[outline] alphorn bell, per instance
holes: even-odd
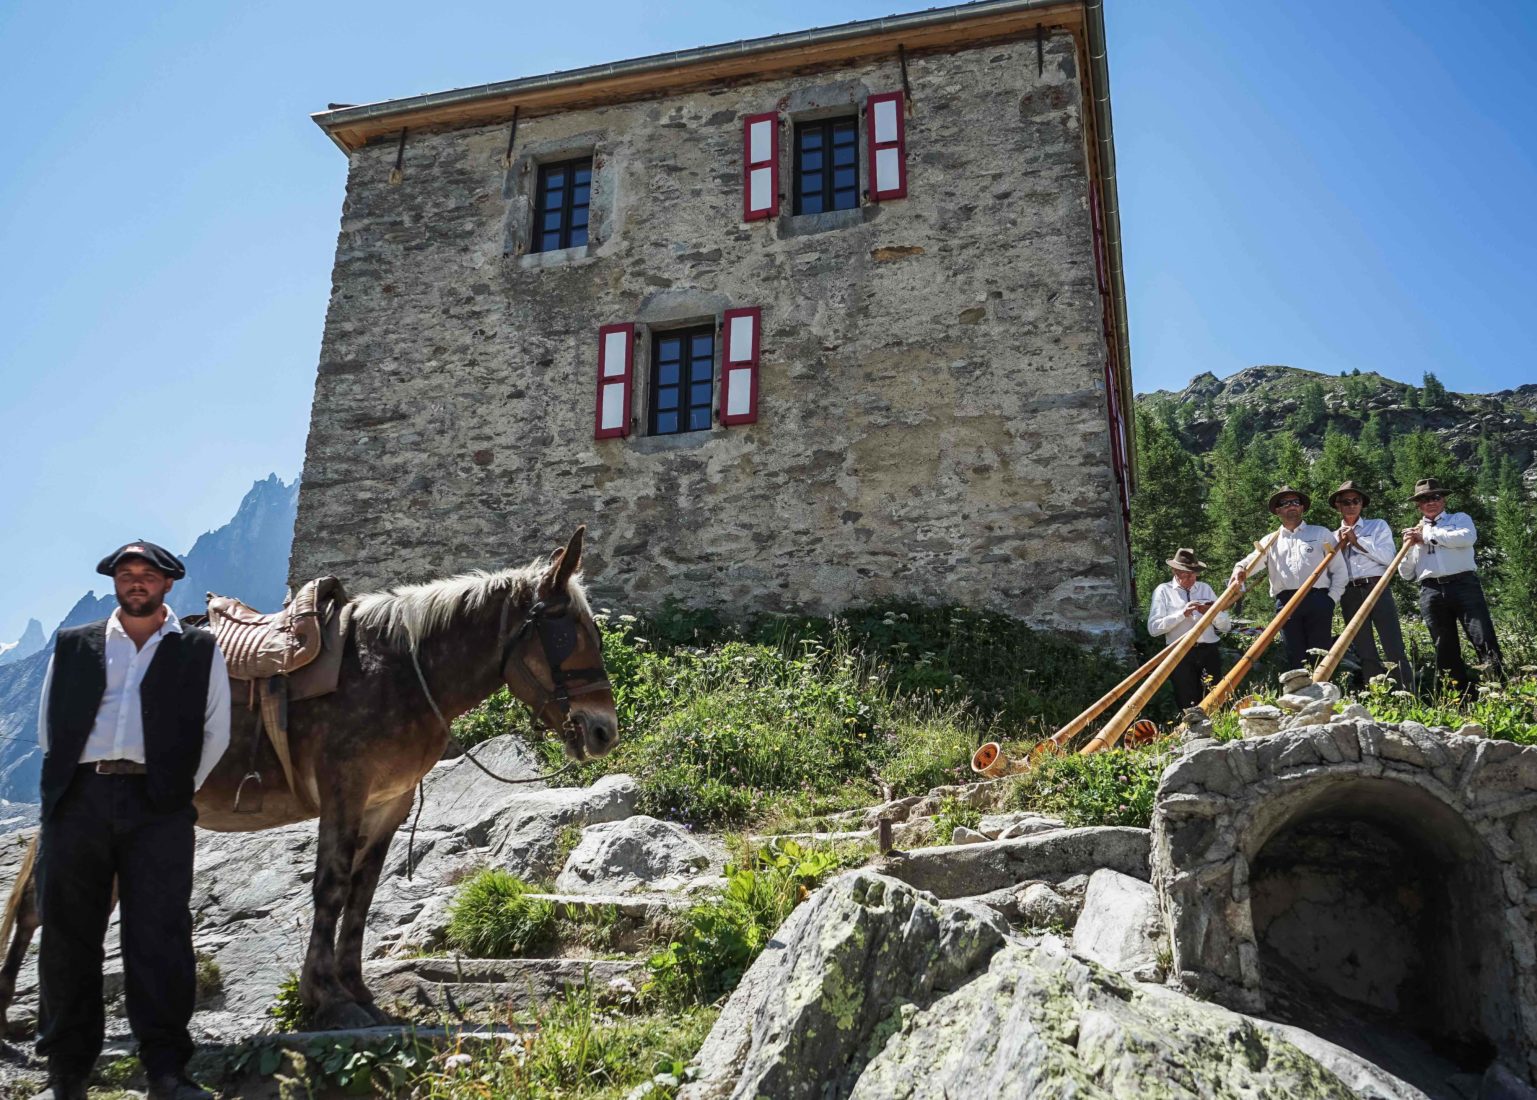
[[[1208,716],[1218,709],[1267,649],[1286,622],[1312,589],[1341,547],[1336,542],[1271,622],[1265,628],[1226,676],[1207,693],[1198,706]]]
[[[1353,640],[1368,620],[1374,607],[1390,586],[1392,577],[1412,545],[1406,540],[1385,573],[1373,587],[1359,610],[1347,625],[1326,656],[1315,669],[1312,678],[1315,684],[1329,681]]]
[[[1238,579],[1229,585],[1198,620],[1193,628],[1166,650],[1162,660],[1147,679],[1096,735],[1078,751],[1082,754],[1088,754],[1114,746],[1145,704],[1149,701],[1220,613],[1233,604],[1242,593],[1248,573],[1247,567]],[[1260,561],[1281,532],[1279,528],[1256,546],[1261,551],[1254,561]]]

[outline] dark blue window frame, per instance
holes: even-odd
[[[858,155],[858,117],[846,117],[798,123],[795,129],[794,154],[794,214],[810,214],[856,208],[859,204]]]
[[[649,435],[664,435],[706,430],[712,427],[715,344],[715,326],[708,326],[655,333],[652,345],[650,389]]]
[[[589,211],[592,169],[592,157],[539,166],[536,190],[533,239],[535,252],[547,252],[586,244],[588,240]]]

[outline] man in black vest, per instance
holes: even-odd
[[[37,883],[42,934],[39,958],[40,1012],[38,1052],[48,1059],[50,1100],[85,1100],[87,1079],[103,1045],[103,944],[117,882],[127,1010],[153,1100],[211,1100],[211,1095],[191,1082],[184,1070],[194,1048],[187,1028],[194,1007],[195,969],[189,908],[193,865],[194,794],[229,744],[229,690],[224,659],[210,633],[182,626],[163,600],[185,571],[180,561],[160,546],[141,541],[126,545],[100,561],[96,571],[112,577],[119,607],[109,619],[59,632],[43,687],[39,739],[45,751],[41,782],[42,821]]]

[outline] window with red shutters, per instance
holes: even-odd
[[[598,369],[595,420],[595,439],[629,436],[635,333],[632,323],[604,325],[599,331]]]

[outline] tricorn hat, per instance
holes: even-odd
[[[185,575],[185,569],[181,561],[162,547],[144,540],[138,540],[124,545],[101,560],[96,571],[104,576],[113,576],[116,568],[123,560],[136,557],[144,560],[172,580],[182,579]]]
[[[1336,500],[1339,496],[1353,492],[1361,497],[1363,509],[1370,505],[1370,495],[1363,489],[1351,480],[1347,479],[1327,498],[1331,507],[1337,507]]]
[[[1283,484],[1268,499],[1267,506],[1270,511],[1275,512],[1277,508],[1277,499],[1287,496],[1296,496],[1301,500],[1303,509],[1306,510],[1311,507],[1311,498],[1307,493]]]
[[[1449,491],[1441,485],[1438,479],[1432,477],[1419,480],[1416,484],[1414,493],[1411,499],[1414,503],[1433,498],[1444,498]]]
[[[1207,568],[1206,564],[1198,559],[1193,549],[1189,548],[1180,548],[1172,558],[1166,560],[1167,565],[1176,570],[1199,573]]]

